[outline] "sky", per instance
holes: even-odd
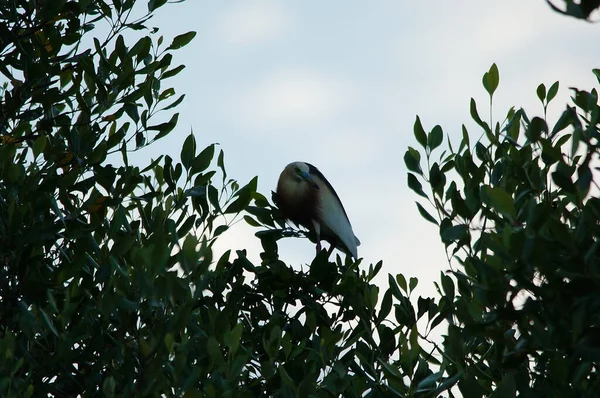
[[[590,70],[600,66],[600,26],[553,13],[544,0],[460,1],[435,0],[426,2],[399,0],[327,2],[307,0],[301,2],[271,1],[185,2],[163,6],[149,24],[158,27],[167,44],[173,36],[192,30],[198,34],[190,44],[175,53],[174,64],[185,64],[188,68],[169,81],[179,94],[186,93],[186,99],[179,107],[179,125],[169,137],[138,155],[147,158],[167,154],[177,159],[185,136],[193,129],[199,148],[217,142],[224,151],[228,175],[243,184],[258,175],[260,192],[269,197],[284,166],[299,159],[316,165],[334,186],[345,207],[356,235],[362,242],[359,253],[364,267],[383,259],[383,269],[375,283],[387,289],[387,273],[419,278],[417,294],[437,297],[433,284],[449,268],[437,228],[419,216],[414,202],[419,199],[406,185],[407,172],[402,158],[408,146],[418,147],[412,129],[417,114],[427,131],[438,123],[457,145],[463,123],[471,130],[472,141],[481,134],[469,117],[469,100],[474,96],[481,114],[488,113],[488,97],[480,81],[493,62],[500,70],[500,84],[494,99],[494,114],[503,118],[510,106],[524,107],[530,117],[543,113],[534,91],[538,85],[561,81],[559,94],[549,109],[550,120],[555,120],[568,101],[570,86],[586,89],[599,86]],[[260,241],[253,236],[257,230],[239,223],[220,238],[215,250],[248,249],[250,259],[259,264]],[[280,241],[280,259],[297,268],[312,261],[316,249],[306,238]]]

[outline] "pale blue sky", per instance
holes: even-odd
[[[456,137],[463,122],[471,128],[473,138],[480,134],[469,120],[469,99],[475,96],[481,113],[487,112],[487,98],[481,83],[481,77],[495,61],[500,69],[500,86],[496,96],[495,115],[503,116],[510,105],[523,106],[531,114],[542,113],[534,92],[538,84],[561,80],[561,89],[550,114],[561,112],[569,93],[566,87],[590,88],[597,85],[590,69],[600,66],[600,27],[553,13],[543,0],[449,1],[262,1],[203,2],[189,0],[183,3],[165,6],[151,22],[169,40],[173,36],[193,29],[199,33],[194,41],[175,54],[175,61],[188,67],[171,82],[178,92],[188,94],[179,109],[181,122],[170,138],[142,153],[155,157],[163,152],[177,158],[184,138],[192,128],[201,147],[217,141],[225,151],[229,175],[243,183],[258,174],[260,191],[269,197],[282,168],[291,161],[305,160],[319,167],[336,189],[344,203],[355,232],[362,242],[358,252],[366,265],[384,259],[384,269],[378,282],[385,289],[388,273],[419,277],[421,294],[434,294],[432,282],[448,267],[436,228],[420,217],[413,202],[418,198],[406,187],[406,171],[402,158],[408,145],[417,146],[411,130],[417,113],[428,130],[439,123],[449,135]],[[260,244],[253,236],[255,229],[241,226],[227,232],[218,248],[249,249],[251,258],[258,262]],[[295,267],[312,261],[315,246],[306,240],[289,240],[280,244],[281,258]]]

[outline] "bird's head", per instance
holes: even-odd
[[[311,175],[309,166],[303,162],[293,162],[286,166],[283,172],[281,177],[289,181],[293,181],[297,184],[307,184],[311,186],[316,189],[319,189],[319,186]]]

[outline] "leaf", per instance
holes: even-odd
[[[441,272],[441,277],[442,287],[445,295],[451,303],[454,300],[455,292],[454,282],[450,276],[446,275],[445,276],[443,272]]]
[[[417,206],[418,210],[422,217],[434,224],[437,225],[439,225],[436,219],[427,212],[422,206],[419,202],[415,202]]]
[[[58,332],[49,316],[48,316],[44,310],[40,308],[39,310],[42,316],[42,318],[48,327],[55,336],[60,337]]]
[[[167,0],[149,0],[148,3],[148,10],[150,13],[154,11],[165,4],[166,4]]]
[[[250,216],[246,215],[242,218],[246,221],[246,223],[253,227],[259,227],[262,225],[253,218]]]
[[[544,103],[544,102],[546,98],[546,88],[544,84],[540,84],[537,88],[536,93],[541,102]]]
[[[427,146],[427,137],[422,125],[419,117],[417,116],[415,121],[413,131],[414,129],[414,135],[418,143],[425,149]]]
[[[403,296],[399,288],[397,280],[399,278],[395,279],[391,274],[388,274],[388,281],[390,289],[387,291],[390,291],[392,295],[398,299],[398,300],[402,300]],[[405,284],[405,278],[404,280],[402,276],[402,281],[403,279]]]
[[[168,50],[175,50],[183,47],[189,43],[196,36],[196,32],[195,31],[192,31],[176,36],[173,40],[171,44],[168,48]]]
[[[552,173],[552,178],[555,184],[567,192],[572,194],[576,193],[576,189],[571,177],[560,170],[558,170]]]
[[[559,81],[554,82],[552,85],[549,89],[547,95],[547,103],[548,103],[553,100],[558,92],[559,88]]]
[[[436,385],[436,382],[441,379],[444,373],[444,372],[439,371],[441,372],[437,372],[433,373],[426,377],[418,383],[417,387],[417,391],[415,391],[415,393],[424,392],[432,390]]]
[[[407,283],[405,278],[403,274],[397,274],[396,276],[396,280],[401,289],[405,292],[408,293],[407,287]]]
[[[492,187],[487,185],[482,188],[482,197],[483,201],[492,207],[500,213],[509,217],[514,218],[515,214],[515,210],[514,201],[511,195],[506,192],[503,188],[499,187]]]
[[[412,171],[422,176],[422,170],[420,166],[420,161],[421,157],[420,153],[413,148],[409,146],[404,156],[404,161],[406,166],[409,171]]]
[[[247,185],[243,187],[237,192],[235,196],[237,196],[236,200],[227,207],[225,211],[226,214],[238,213],[246,209],[246,208],[250,203],[252,199],[252,194],[256,192],[258,177],[254,177]]]
[[[185,97],[185,94],[181,94],[177,99],[167,106],[161,109],[163,111],[171,109],[177,106],[182,102]]]
[[[206,196],[207,190],[206,185],[200,185],[189,189],[185,191],[185,195],[187,196],[194,197],[202,197]]]
[[[391,312],[392,302],[393,302],[392,298],[392,294],[391,290],[388,289],[384,294],[381,304],[376,323],[379,324],[385,319],[386,319],[390,312]]]
[[[571,124],[577,121],[577,113],[575,108],[568,106],[566,110],[562,113],[552,130],[551,135],[553,137],[559,132],[563,130]]]
[[[415,277],[411,277],[409,280],[409,290],[412,292],[416,287],[418,283],[418,279]]]
[[[148,125],[147,130],[155,130],[160,132],[154,137],[155,141],[167,135],[173,130],[177,123],[178,119],[179,113],[175,113],[169,121],[169,122],[162,123],[157,125],[149,126]]]
[[[185,65],[180,65],[176,67],[167,71],[162,74],[162,79],[167,79],[171,77],[175,76],[181,72],[185,67]]]
[[[436,125],[432,130],[428,136],[428,144],[427,144],[430,150],[431,151],[432,151],[440,145],[443,141],[443,132],[442,128],[438,125]]]
[[[222,354],[221,349],[217,340],[212,336],[210,336],[207,341],[207,351],[210,357],[217,365],[221,365],[225,363],[224,358]]]
[[[183,144],[180,155],[181,161],[186,170],[190,169],[193,163],[195,155],[196,147],[196,143],[195,138],[193,132],[190,132]]]
[[[206,170],[210,165],[214,156],[215,144],[211,144],[204,149],[195,157],[191,166],[190,174],[195,174],[200,173]]]
[[[484,87],[491,97],[492,97],[497,88],[499,84],[499,72],[496,64],[494,62],[490,68],[488,72],[485,73],[482,80]]]
[[[491,132],[490,128],[486,122],[483,122],[479,115],[477,110],[477,106],[475,101],[472,97],[470,103],[470,112],[471,116],[475,122],[487,132]]]
[[[460,224],[462,225],[455,225],[447,227],[440,231],[440,234],[443,242],[447,244],[460,240],[467,236],[468,232],[468,226]]]
[[[410,188],[416,193],[421,196],[427,199],[428,197],[423,191],[421,183],[420,183],[415,175],[411,173],[408,173],[407,178],[407,183],[409,187]]]
[[[240,346],[240,342],[241,338],[244,328],[242,324],[238,323],[231,331],[225,334],[225,343],[228,347],[230,356],[234,356]]]

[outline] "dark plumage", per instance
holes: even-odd
[[[274,200],[286,218],[298,225],[302,225],[317,235],[317,251],[321,248],[320,243],[321,239],[328,241],[332,246],[352,255],[356,260],[358,256],[357,247],[361,243],[355,236],[345,210],[337,194],[332,186],[320,171],[313,165],[303,162],[293,162],[286,166],[280,175]]]

